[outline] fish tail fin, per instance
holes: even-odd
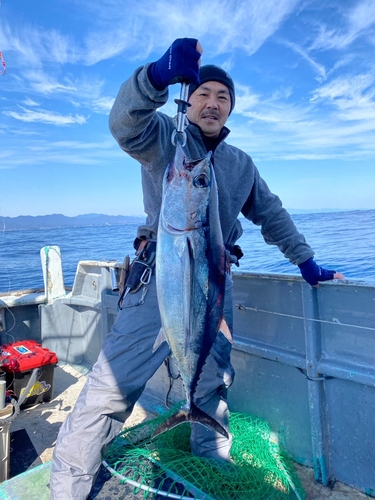
[[[189,421],[189,410],[185,405],[176,413],[168,418],[157,427],[153,433],[152,437],[155,437],[181,424]]]
[[[190,409],[186,406],[182,407],[178,412],[167,419],[155,429],[152,437],[155,437],[181,424],[186,422],[199,423],[214,430],[228,439],[229,437],[228,433],[221,424],[193,403]]]
[[[190,412],[190,416],[189,421],[199,423],[204,425],[207,427],[212,429],[228,439],[229,437],[228,433],[222,425],[216,420],[198,407],[194,404],[192,404]]]

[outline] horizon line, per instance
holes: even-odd
[[[58,213],[53,213],[33,215],[27,214],[22,214],[15,216],[0,215],[0,218],[9,218],[14,219],[20,217],[36,217],[61,216],[69,218],[75,218],[92,216],[93,217],[101,216],[110,217],[128,217],[145,218],[147,214],[116,214],[94,213],[87,213],[75,215],[66,215],[62,213]],[[297,208],[287,208],[283,207],[289,212],[316,213],[318,212],[323,213],[345,212],[360,211],[368,211],[375,210],[375,208],[319,208],[311,208],[307,209]],[[245,218],[240,212],[238,217]]]

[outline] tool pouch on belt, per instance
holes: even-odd
[[[142,286],[147,285],[150,281],[155,261],[156,253],[156,241],[150,241],[137,238],[134,243],[136,250],[136,256],[132,262],[128,271],[125,276],[124,283],[121,284],[123,288],[120,295],[119,306],[121,308],[123,299],[127,293],[136,293]]]

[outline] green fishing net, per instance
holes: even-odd
[[[161,416],[125,430],[113,442],[106,456],[105,462],[110,471],[118,476],[121,481],[134,485],[134,493],[142,492],[144,498],[175,498],[179,499],[192,498],[203,500],[260,500],[305,499],[305,494],[292,463],[281,450],[274,436],[266,422],[248,415],[232,412],[230,418],[230,431],[233,437],[231,455],[233,463],[223,464],[210,459],[199,458],[192,455],[190,449],[190,424],[182,424],[151,440],[152,433],[161,423],[178,409],[184,403],[180,403]]]

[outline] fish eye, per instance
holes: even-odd
[[[207,188],[209,185],[209,180],[207,176],[203,174],[200,174],[193,179],[193,185],[198,188]]]

